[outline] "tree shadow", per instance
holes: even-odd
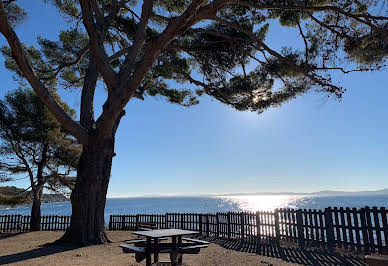
[[[243,252],[256,253],[256,254],[269,257],[282,259],[283,261],[305,265],[345,265],[350,265],[365,266],[367,265],[364,258],[356,255],[343,254],[342,252],[330,251],[323,249],[304,249],[297,247],[284,247],[271,244],[250,242],[233,239],[229,239],[210,237],[199,237],[202,239],[213,243],[219,245],[224,248]]]
[[[79,248],[82,246],[67,244],[63,244],[49,243],[43,245],[38,248],[13,254],[2,256],[0,256],[0,265],[14,263],[30,259],[47,256],[54,254],[63,252]]]

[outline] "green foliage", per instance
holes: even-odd
[[[8,3],[10,4],[6,4],[5,7],[8,18],[9,21],[12,26],[17,26],[15,25],[19,24],[24,21],[27,16],[27,14],[23,8],[14,3]]]
[[[225,79],[227,72],[231,71],[237,66],[245,63],[247,58],[256,48],[252,44],[249,37],[245,34],[237,31],[219,23],[215,23],[206,27],[204,32],[197,33],[191,38],[189,46],[193,49],[192,55],[195,61],[199,63],[201,70],[209,80],[216,79]],[[257,34],[262,38],[264,38],[265,33],[264,33],[268,26],[264,26]],[[250,30],[252,30],[252,25],[246,24],[241,26]]]
[[[166,10],[167,12],[180,14],[181,13],[190,5],[191,1],[189,0],[158,0],[160,1],[156,1],[156,5]]]
[[[244,0],[244,4],[227,4],[216,13],[218,17],[253,34],[255,38],[232,26],[208,19],[199,22],[188,30],[178,32],[170,44],[161,51],[160,56],[163,60],[156,59],[133,96],[143,100],[147,96],[161,96],[171,103],[189,106],[199,103],[199,97],[207,94],[240,110],[248,110],[260,112],[312,89],[340,97],[344,90],[332,81],[330,70],[344,70],[349,64],[352,70],[374,70],[382,67],[388,55],[387,19],[355,17],[360,14],[382,16],[387,15],[383,11],[381,1],[369,0],[307,0]],[[72,23],[70,29],[61,31],[58,41],[52,41],[39,37],[38,41],[39,47],[24,46],[37,74],[53,90],[58,87],[82,88],[89,61],[89,38],[81,23],[82,15],[79,2],[74,0],[43,0],[54,5]],[[109,29],[104,30],[104,41],[106,53],[111,55],[120,50],[129,49],[135,39],[138,28],[142,1],[127,1],[125,8],[120,9],[112,19]],[[151,17],[145,31],[144,47],[131,67],[130,76],[136,72],[136,68],[143,63],[145,47],[158,45],[157,41],[167,26],[186,10],[192,2],[191,0],[163,0],[154,2],[153,13],[158,15]],[[285,39],[283,49],[279,51],[264,47],[267,35],[274,24],[283,27],[292,27],[299,32],[300,44],[291,46]],[[20,77],[24,77],[13,60],[9,48],[2,47],[6,66]],[[95,0],[107,21],[111,14],[112,0]],[[125,53],[119,57],[114,57],[109,63],[118,74],[125,61]],[[22,18],[26,15],[19,7],[8,5],[10,17],[15,13],[15,18]],[[197,78],[198,82],[194,82],[188,75],[197,76],[203,74],[203,78]],[[336,9],[316,10],[312,8],[330,6]],[[256,92],[265,90],[265,96],[258,96]],[[196,86],[186,86],[187,82],[195,83]],[[204,1],[203,7],[211,2]],[[202,81],[206,86],[198,86]],[[368,22],[376,26],[371,27]],[[301,7],[298,11],[295,7]]]
[[[370,65],[383,62],[388,55],[388,37],[385,32],[381,32],[377,34],[363,36],[359,38],[349,39],[345,42],[345,50],[349,55],[352,59],[362,64]],[[387,31],[388,29],[388,23],[387,25]]]
[[[76,2],[77,1],[71,0],[43,0],[43,2],[50,3],[51,3],[59,9],[61,13],[68,17],[70,19],[77,19],[79,15],[80,11],[79,7]]]

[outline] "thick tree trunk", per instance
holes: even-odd
[[[104,212],[106,200],[106,195],[110,176],[114,146],[114,138],[106,140],[92,143],[87,146],[84,146],[78,166],[76,183],[71,195],[72,211],[71,224],[59,242],[69,242],[77,244],[86,245],[103,244],[109,242],[106,235],[105,230]]]
[[[41,201],[43,192],[43,188],[33,194],[33,201],[31,211],[30,227],[30,231],[40,231],[41,229]]]

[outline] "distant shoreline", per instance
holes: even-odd
[[[388,196],[388,189],[380,189],[382,190],[368,191],[333,191],[329,190],[325,191],[311,192],[310,193],[304,192],[299,193],[297,192],[267,192],[245,193],[235,193],[213,194],[193,194],[189,195],[185,194],[179,195],[180,194],[174,195],[149,195],[129,196],[117,197],[113,196],[109,196],[106,198],[113,199],[138,198],[152,198],[187,197],[210,197],[245,196],[272,196],[270,195],[277,196],[310,196],[315,197],[322,196],[320,197],[329,196]]]

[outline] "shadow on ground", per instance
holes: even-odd
[[[58,253],[80,248],[80,246],[68,245],[59,245],[54,243],[50,243],[39,247],[35,249],[27,251],[17,253],[3,256],[0,256],[0,265],[8,264],[13,263],[20,262],[26,260],[35,258],[42,257]]]
[[[25,234],[25,232],[11,233],[4,233],[0,232],[0,240],[3,239],[9,238],[12,237],[23,234]]]
[[[326,250],[308,249],[303,249],[296,247],[280,247],[268,244],[261,244],[249,242],[210,237],[201,237],[201,239],[217,244],[224,248],[243,252],[256,253],[256,254],[269,257],[282,259],[283,261],[305,265],[325,265],[329,266],[336,265],[354,265],[363,266],[367,265],[364,258],[356,255],[345,254],[338,252],[331,252]]]

